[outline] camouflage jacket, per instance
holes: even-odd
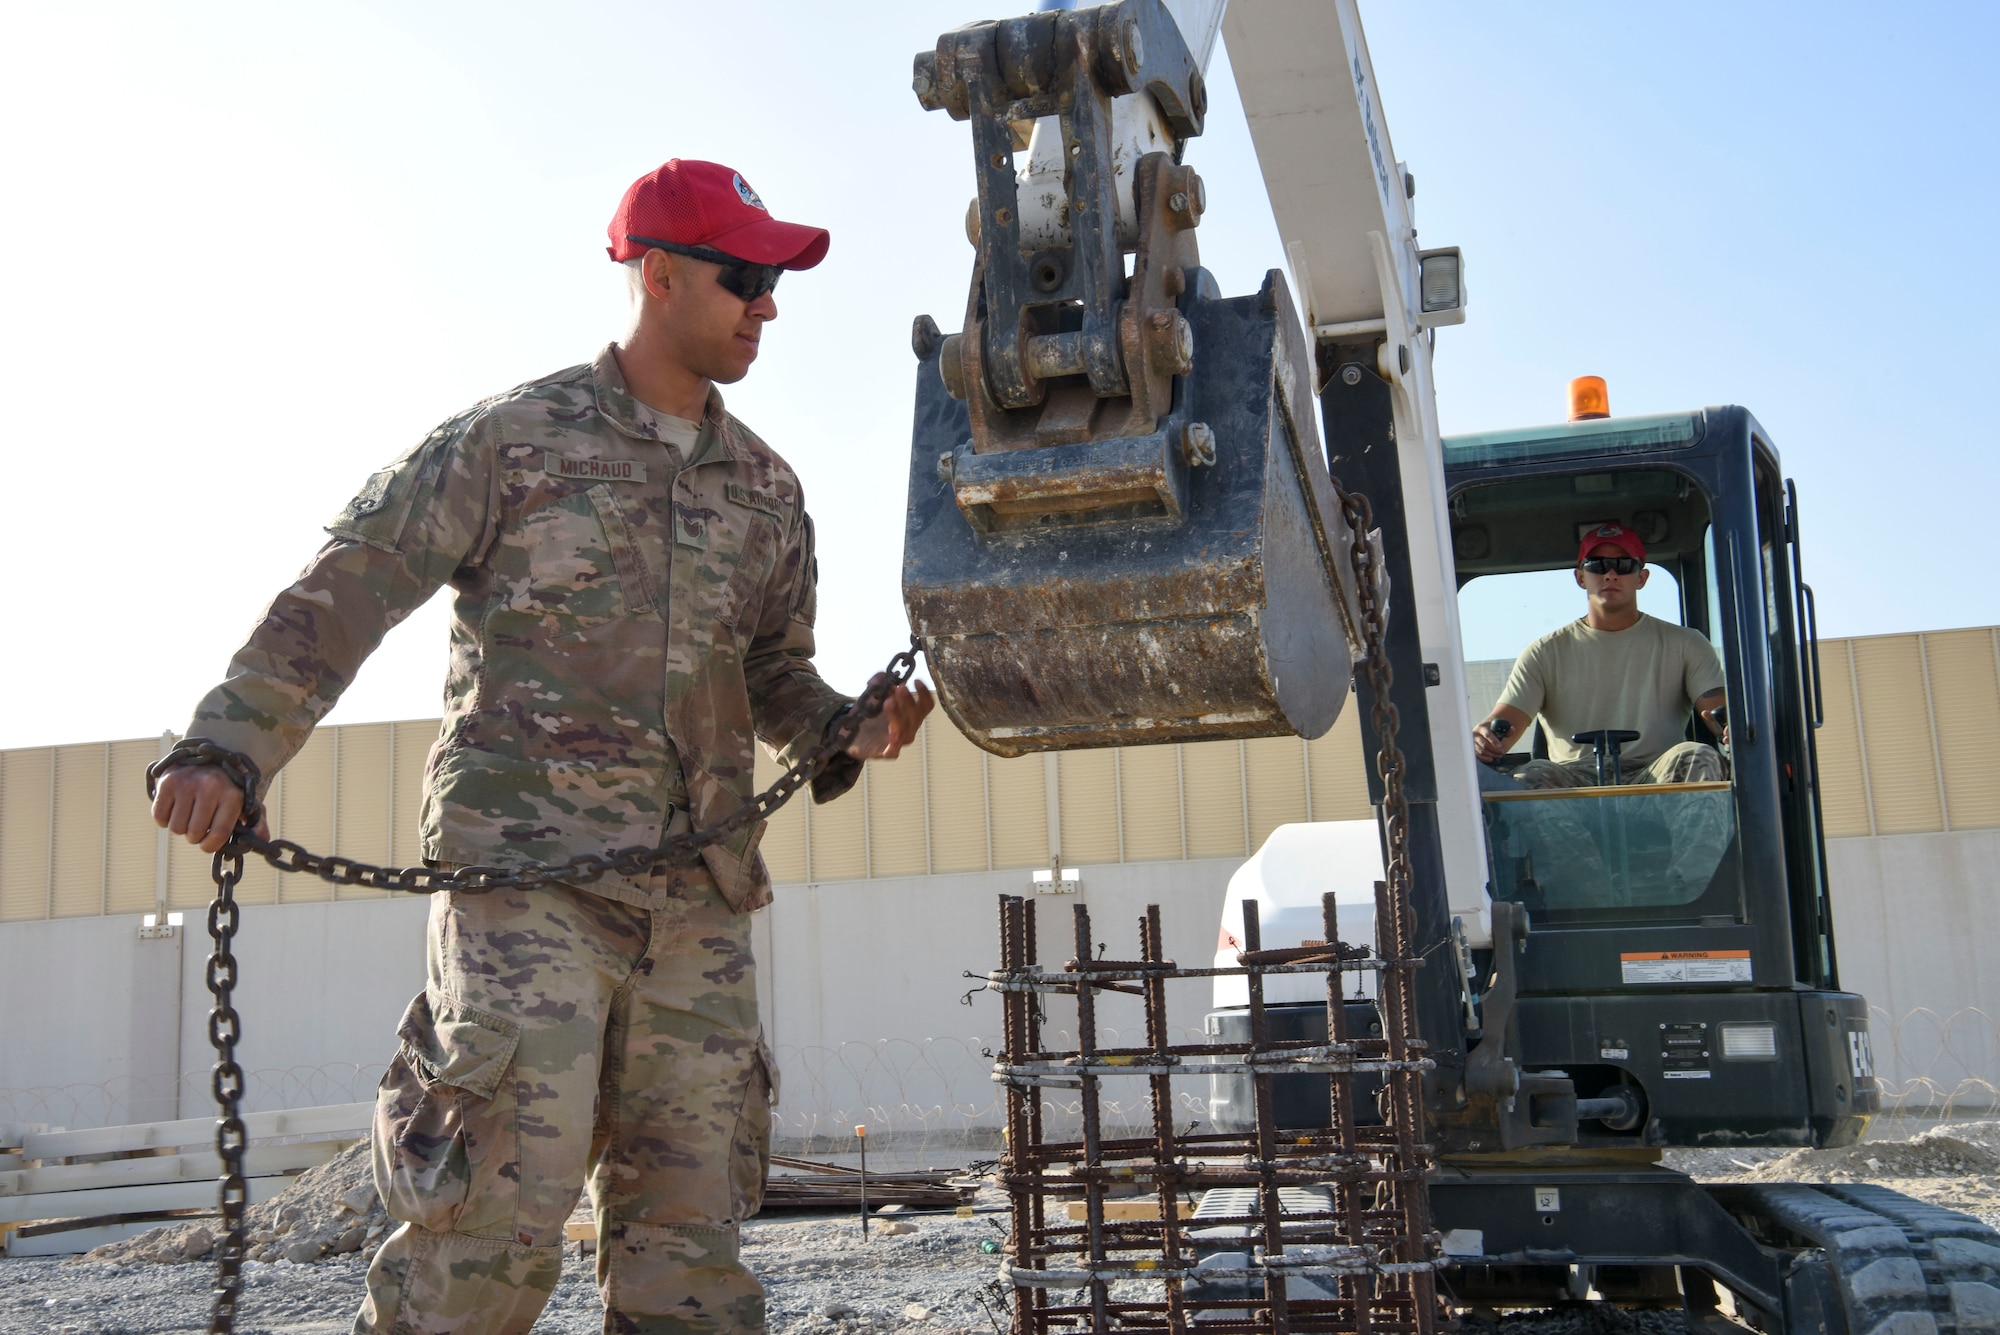
[[[813,745],[846,700],[814,670],[815,567],[813,530],[795,473],[711,394],[700,436],[684,466],[655,413],[632,397],[609,347],[592,364],[574,367],[491,399],[441,426],[401,460],[376,474],[328,527],[331,537],[295,583],[275,598],[219,685],[199,704],[188,732],[251,756],[269,780],[297,751],[386,632],[446,582],[456,591],[442,733],[429,755],[422,812],[423,852],[433,861],[514,865],[657,841],[679,805],[702,827],[735,811],[753,795],[753,733],[789,765]],[[771,898],[756,825],[703,856],[729,903],[745,911]],[[647,883],[608,877],[590,888],[627,904],[650,905]],[[860,768],[850,761],[814,786],[821,801],[851,786]]]

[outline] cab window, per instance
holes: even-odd
[[[1709,505],[1692,480],[1672,470],[1654,469],[1522,478],[1466,488],[1451,499],[1453,542],[1470,714],[1476,722],[1489,715],[1520,653],[1540,637],[1583,616],[1587,601],[1573,574],[1580,535],[1608,519],[1629,525],[1646,543],[1650,575],[1637,600],[1640,612],[1718,639]],[[1494,895],[1562,919],[1703,914],[1730,909],[1740,899],[1735,796],[1728,782],[1529,788],[1483,773],[1482,783]],[[1529,727],[1493,773],[1506,775],[1514,761],[1547,753]],[[1690,740],[1716,741],[1699,721],[1690,719]]]

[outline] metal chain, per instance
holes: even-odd
[[[1385,878],[1395,896],[1407,897],[1410,881],[1409,842],[1409,809],[1404,787],[1406,760],[1397,742],[1400,714],[1390,695],[1394,677],[1386,644],[1387,609],[1380,600],[1378,580],[1383,561],[1379,538],[1372,537],[1372,508],[1364,494],[1339,492],[1339,500],[1354,537],[1351,557],[1356,583],[1356,598],[1361,612],[1364,647],[1363,669],[1372,695],[1371,719],[1380,744],[1376,758],[1384,788],[1383,808],[1387,851]]]
[[[1384,902],[1378,909],[1378,938],[1378,950],[1408,963],[1415,931],[1409,805],[1405,787],[1407,761],[1398,744],[1400,714],[1390,695],[1394,677],[1386,641],[1387,608],[1382,598],[1384,557],[1379,536],[1373,534],[1372,508],[1364,495],[1340,493],[1340,502],[1355,539],[1351,554],[1364,641],[1363,669],[1371,694],[1371,716],[1379,745],[1375,761],[1383,784],[1382,813],[1386,848]],[[1426,1267],[1436,1258],[1437,1240],[1431,1229],[1425,1186],[1420,1181],[1391,1190],[1403,1198],[1405,1263],[1410,1264],[1408,1296],[1418,1335],[1434,1330],[1436,1294]],[[1399,1059],[1422,1051],[1408,969],[1384,974],[1379,991],[1384,1032],[1391,1037],[1391,1056]],[[1401,1164],[1407,1171],[1422,1162],[1424,1106],[1416,1078],[1401,1074],[1385,1080]]]
[[[242,1165],[248,1136],[239,1109],[246,1080],[234,1052],[242,1029],[232,1001],[238,971],[231,944],[239,923],[238,903],[233,895],[245,868],[242,854],[227,847],[213,855],[212,874],[218,891],[208,913],[208,932],[214,944],[207,966],[206,981],[214,1000],[209,1017],[209,1037],[217,1055],[210,1085],[221,1115],[217,1121],[215,1147],[223,1169],[219,1184],[220,1212],[225,1237],[217,1249],[218,1265],[209,1330],[225,1334],[232,1331],[242,1284],[241,1273],[245,1250],[245,1210],[248,1203],[248,1186]]]
[[[894,690],[912,676],[920,643],[915,637],[830,725],[819,743],[764,791],[729,816],[701,830],[666,837],[656,846],[635,846],[570,858],[567,862],[508,869],[472,866],[451,870],[381,867],[346,858],[316,855],[291,841],[261,839],[253,831],[261,816],[259,768],[246,757],[198,737],[183,741],[147,770],[148,796],[154,796],[161,775],[180,766],[215,765],[244,789],[244,805],[229,843],[214,855],[211,872],[217,891],[208,913],[208,931],[214,943],[207,967],[207,986],[214,999],[209,1018],[209,1037],[217,1055],[210,1086],[219,1110],[215,1147],[223,1169],[219,1185],[224,1240],[217,1247],[218,1269],[209,1328],[211,1335],[229,1335],[234,1329],[246,1243],[247,1182],[242,1165],[248,1136],[239,1110],[246,1080],[234,1053],[242,1028],[232,997],[239,970],[232,948],[240,917],[234,893],[243,875],[245,854],[254,852],[281,871],[310,873],[330,882],[417,893],[529,888],[555,883],[586,885],[612,873],[636,877],[662,866],[691,864],[702,850],[772,815],[846,750],[867,720],[879,715]]]
[[[533,888],[550,884],[585,885],[614,873],[635,878],[665,865],[690,865],[702,849],[720,843],[773,814],[847,749],[867,719],[878,715],[892,692],[911,677],[920,645],[914,637],[909,648],[897,653],[850,707],[834,719],[819,744],[766,789],[732,814],[703,829],[665,837],[658,845],[637,845],[573,857],[561,863],[508,868],[474,865],[448,870],[426,867],[383,867],[337,856],[314,854],[295,842],[260,838],[251,828],[259,817],[255,798],[258,768],[246,758],[198,737],[185,740],[147,770],[150,794],[162,773],[179,766],[212,764],[224,768],[246,791],[245,811],[225,852],[255,853],[282,872],[311,874],[331,883],[413,893]]]

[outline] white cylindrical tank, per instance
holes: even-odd
[[[1262,948],[1269,950],[1322,942],[1325,937],[1321,898],[1329,890],[1336,896],[1336,919],[1340,939],[1348,944],[1375,947],[1375,884],[1384,874],[1378,826],[1371,820],[1294,823],[1279,826],[1229,880],[1214,965],[1232,968],[1242,947],[1243,900],[1253,900],[1258,904]],[[1316,973],[1269,976],[1265,981],[1266,1003],[1324,1002],[1326,976]],[[1240,975],[1215,977],[1213,1003],[1216,1009],[1248,1006],[1248,981]],[[1376,974],[1359,974],[1343,988],[1348,995],[1375,996]]]

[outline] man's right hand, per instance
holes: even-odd
[[[1473,738],[1476,758],[1483,763],[1492,764],[1506,754],[1520,739],[1524,730],[1532,721],[1529,716],[1510,706],[1502,705],[1497,707],[1489,717],[1473,727]],[[1494,731],[1493,724],[1502,719],[1508,724],[1507,735],[1503,737]]]
[[[243,791],[227,773],[213,765],[183,765],[168,771],[158,781],[152,812],[157,824],[211,854],[220,850],[233,834],[243,806]],[[269,839],[268,819],[260,819],[255,831],[259,838]]]

